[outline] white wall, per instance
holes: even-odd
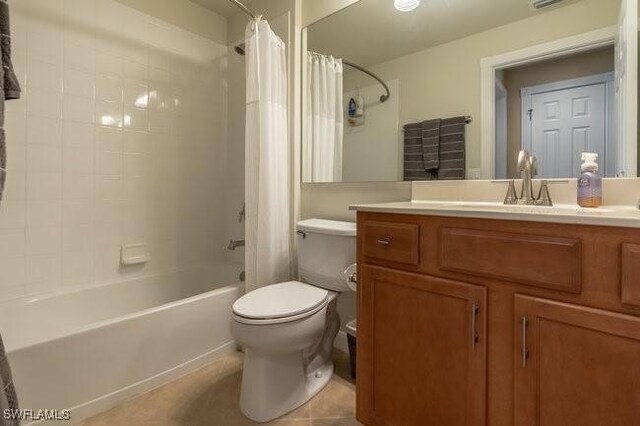
[[[435,118],[444,118],[462,115],[471,115],[476,119],[467,126],[467,169],[480,169],[480,121],[480,59],[496,55],[616,24],[619,10],[619,0],[583,0],[538,15],[405,56],[367,67],[385,80],[398,79],[400,83],[400,125]],[[359,81],[368,81],[369,76],[353,74],[344,82],[352,86]]]
[[[351,126],[346,119],[345,124],[343,147],[343,182],[389,181],[394,182],[403,180],[403,153],[402,146],[396,143],[401,136],[399,124],[399,80],[385,81],[393,95],[384,103],[380,103],[380,96],[385,92],[379,83],[360,87],[356,90],[347,90],[344,94],[344,109],[346,110],[349,101],[358,92],[365,102],[364,120],[362,124],[357,126]]]
[[[204,37],[221,44],[227,44],[227,20],[222,16],[196,3],[189,0],[115,0],[124,5],[135,9],[145,14],[159,19],[169,24],[173,25]]]
[[[12,13],[14,62],[23,88],[23,99],[8,103],[6,128],[8,137],[8,184],[0,216],[0,299],[42,295],[177,270],[194,274],[194,279],[215,281],[215,262],[223,260],[226,242],[223,228],[215,218],[223,215],[225,175],[234,165],[228,162],[226,147],[226,46],[146,15],[111,0],[22,0],[11,3]],[[153,260],[143,267],[119,267],[121,244],[148,242]]]

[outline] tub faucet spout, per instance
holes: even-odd
[[[245,240],[231,240],[227,248],[229,250],[234,251],[239,247],[244,247],[245,245]]]

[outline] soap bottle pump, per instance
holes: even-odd
[[[586,153],[587,152],[581,154],[583,163],[581,167],[582,172],[580,177],[578,179],[578,204],[582,207],[593,208],[602,206],[602,178],[598,173],[599,167],[597,163],[598,153]]]

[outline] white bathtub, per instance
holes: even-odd
[[[109,408],[120,401],[174,379],[235,349],[229,327],[231,305],[243,292],[243,286],[239,283],[224,287],[183,284],[191,280],[174,276],[156,277],[108,285],[44,299],[0,304],[0,326],[7,349],[21,406],[28,409],[70,409],[73,423]],[[239,269],[235,267],[220,274],[237,280]]]

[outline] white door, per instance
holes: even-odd
[[[580,174],[581,152],[595,152],[599,154],[599,162],[605,165],[606,113],[606,83],[599,83],[586,86],[575,87],[531,95],[529,115],[531,136],[530,137],[530,147],[525,146],[538,160],[538,176],[542,178],[576,177]]]
[[[638,56],[638,0],[622,0],[616,42],[616,75],[615,82],[617,113],[618,154],[617,161],[618,174],[622,176],[633,177],[637,176],[637,120],[638,102],[637,98]]]

